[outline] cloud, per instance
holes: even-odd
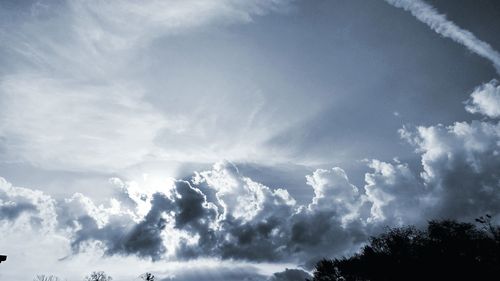
[[[358,187],[351,183],[345,171],[337,166],[331,169],[318,169],[306,177],[304,187],[312,188],[314,195],[308,204],[299,204],[285,189],[268,187],[242,174],[236,165],[227,161],[214,164],[212,168],[198,172],[183,180],[170,179],[159,181],[147,178],[141,183],[114,178],[110,180],[122,194],[119,200],[111,198],[107,204],[97,205],[89,198],[78,193],[67,199],[56,201],[39,191],[14,187],[4,180],[0,186],[0,210],[3,220],[28,229],[33,222],[43,225],[51,232],[65,237],[70,251],[69,259],[98,249],[105,258],[132,256],[151,261],[180,261],[206,259],[260,263],[264,262],[301,264],[305,268],[310,268],[318,259],[349,254],[359,248],[370,236],[379,233],[386,225],[421,224],[430,219],[445,218],[469,220],[489,212],[497,218],[500,213],[500,178],[497,172],[500,168],[500,122],[492,118],[479,121],[459,122],[449,125],[419,126],[413,129],[405,127],[400,130],[401,137],[414,147],[421,160],[421,168],[416,170],[398,160],[387,162],[374,159],[366,161],[370,171],[365,174],[365,185]],[[277,280],[303,276],[301,272],[289,270],[272,276]],[[475,89],[471,97],[482,91]],[[487,115],[489,111],[477,111]]]
[[[153,160],[178,161],[200,161],[201,156],[215,148],[207,149],[208,144],[178,143],[178,139],[201,139],[201,135],[192,136],[194,129],[187,133],[185,128],[205,130],[199,119],[205,119],[206,115],[198,118],[191,98],[171,107],[193,109],[178,114],[162,111],[144,97],[150,93],[151,73],[160,71],[151,68],[149,56],[159,55],[152,46],[157,39],[211,26],[251,22],[254,18],[271,12],[287,10],[290,3],[286,0],[262,1],[166,1],[150,0],[138,2],[132,0],[106,1],[49,1],[41,0],[30,6],[30,12],[23,13],[15,28],[4,28],[0,35],[0,50],[9,54],[0,70],[0,142],[3,160],[10,162],[24,162],[46,169],[78,171],[116,172],[138,164]],[[213,152],[202,160],[216,161],[220,159]],[[215,142],[222,140],[212,135],[207,137]],[[5,19],[0,21],[7,26],[13,23]],[[246,115],[257,114],[253,107]],[[172,92],[170,96],[181,96],[181,92]],[[154,79],[159,83],[164,80],[162,76]],[[248,154],[245,147],[239,156]],[[162,91],[155,96],[164,96]],[[164,138],[173,138],[170,143]],[[251,144],[261,141],[260,137]]]
[[[489,82],[482,85],[476,88],[471,95],[470,99],[466,101],[466,110],[471,113],[479,113],[483,115],[487,116],[491,118],[496,118],[500,117],[500,87],[497,80],[494,79]]]
[[[421,214],[421,210],[425,209],[424,199],[426,191],[425,187],[409,168],[408,165],[399,162],[393,163],[389,163],[376,160],[370,160],[368,166],[373,170],[365,175],[365,180],[366,184],[364,187],[366,193],[367,199],[370,203],[370,215],[368,220],[375,222],[391,225],[400,225],[419,222],[422,218]]]
[[[160,192],[152,194],[150,198],[144,198],[144,200],[150,200],[151,206],[146,215],[137,222],[133,220],[133,214],[129,212],[118,212],[111,214],[104,225],[98,225],[99,219],[88,212],[74,219],[74,224],[79,225],[72,236],[72,247],[74,252],[79,252],[94,241],[102,243],[106,255],[136,255],[154,260],[174,256],[176,249],[190,243],[193,238],[190,234],[201,236],[201,239],[206,238],[210,229],[210,223],[215,219],[216,213],[214,209],[207,205],[203,194],[186,182],[180,181],[175,183],[172,196]]]
[[[413,143],[421,154],[423,170],[420,177],[427,188],[428,202],[433,206],[426,212],[432,212],[426,216],[463,219],[471,219],[486,213],[498,214],[500,199],[498,191],[500,187],[500,179],[497,172],[500,167],[500,161],[498,157],[500,136],[500,123],[491,121],[474,121],[470,122],[458,122],[449,126],[440,125],[427,127],[418,127],[416,131],[411,134]]]
[[[183,271],[179,271],[172,274],[172,276],[161,279],[161,281],[187,281],[210,280],[245,281],[264,281],[267,279],[265,274],[259,273],[258,268],[249,265],[245,266],[228,266],[220,265],[216,267],[210,267],[200,268],[196,270]]]
[[[41,233],[54,230],[56,223],[55,201],[49,196],[38,190],[33,190],[28,188],[16,187],[9,183],[4,178],[0,177],[0,223],[5,232],[13,232],[25,230],[34,231],[38,231]]]
[[[63,167],[68,170],[88,169],[97,170],[105,170],[122,168],[145,159],[151,151],[156,133],[165,123],[161,116],[153,110],[151,106],[141,101],[141,90],[126,82],[116,84],[94,81],[84,81],[73,79],[56,79],[37,76],[16,75],[3,80],[0,86],[2,105],[0,133],[3,137],[8,159],[20,159],[28,161],[35,165],[55,169]]]
[[[345,171],[338,167],[336,167],[329,170],[319,169],[313,172],[313,175],[306,175],[307,184],[313,188],[315,194],[309,207],[312,210],[334,210],[338,215],[345,216],[341,219],[343,220],[347,219],[355,213],[359,203],[361,195],[357,187],[350,183]]]
[[[54,269],[54,264],[57,263],[57,255],[63,255],[67,247],[69,240],[57,232],[57,202],[48,195],[39,190],[15,186],[0,176],[0,231],[1,235],[0,244],[1,254],[8,255],[8,262],[5,267],[2,263],[2,272],[0,272],[0,279],[5,280],[9,280],[22,279],[29,280],[34,277],[34,273],[39,271],[42,268],[46,269],[50,268]]]
[[[326,171],[318,171],[308,178],[309,183],[318,192],[308,207],[298,205],[284,189],[272,189],[256,182],[240,174],[231,163],[216,164],[211,171],[199,173],[197,183],[207,183],[207,187],[217,190],[216,195],[221,206],[226,206],[224,216],[220,223],[221,227],[219,230],[223,238],[219,242],[217,251],[222,258],[231,258],[261,261],[291,261],[315,259],[317,255],[330,254],[336,251],[351,251],[355,246],[359,237],[363,236],[362,231],[356,232],[351,221],[347,218],[351,210],[350,201],[339,206],[336,205],[343,200],[355,196],[355,187],[348,182],[344,172],[339,168],[333,169],[335,176]],[[253,206],[253,214],[249,217],[240,216],[239,211],[247,206]],[[340,183],[327,183],[332,178],[338,177],[345,180]]]
[[[487,213],[498,216],[500,212],[499,206],[500,200],[500,178],[497,171],[500,167],[500,161],[498,157],[500,146],[500,122],[494,120],[474,120],[470,122],[456,122],[451,125],[418,126],[412,129],[405,127],[399,130],[401,137],[414,147],[421,160],[421,170],[412,171],[407,164],[396,161],[394,164],[373,160],[368,163],[374,171],[365,175],[367,199],[372,202],[371,211],[371,219],[384,221],[390,224],[422,223],[429,219],[441,218],[471,220]],[[472,113],[478,113],[494,119],[498,106],[495,102],[496,81],[492,81],[475,89],[466,105],[466,110]]]
[[[401,136],[413,146],[421,159],[422,169],[413,170],[407,163],[369,160],[364,186],[355,186],[342,168],[318,169],[306,176],[304,187],[315,193],[308,204],[299,204],[285,189],[265,185],[245,175],[232,162],[220,162],[187,178],[139,183],[126,179],[112,178],[121,196],[98,205],[86,195],[78,193],[66,199],[57,200],[37,190],[17,187],[0,178],[0,225],[6,234],[0,244],[1,248],[14,252],[17,241],[27,241],[15,256],[17,261],[30,258],[48,268],[47,263],[72,265],[88,257],[92,266],[103,266],[97,262],[158,265],[153,262],[190,262],[213,258],[216,262],[279,263],[288,262],[309,268],[320,258],[350,254],[385,226],[416,223],[435,218],[470,219],[485,213],[499,214],[500,203],[499,152],[500,124],[494,119],[499,117],[498,81],[493,80],[475,89],[465,106],[467,111],[485,116],[485,120],[401,129]],[[40,7],[14,32],[0,33],[1,46],[12,51],[12,69],[2,70],[0,82],[0,136],[2,156],[8,161],[25,161],[46,169],[116,171],[150,160],[164,159],[210,161],[229,154],[244,159],[269,152],[259,145],[277,130],[303,117],[295,111],[286,115],[266,106],[265,98],[241,102],[233,109],[225,104],[208,109],[194,105],[199,95],[188,96],[184,102],[174,104],[168,109],[183,111],[179,115],[162,112],[146,97],[148,91],[138,58],[159,38],[209,25],[251,21],[255,16],[286,8],[288,1],[171,1],[167,10],[164,0],[140,2],[120,0],[112,2],[94,1],[72,1],[53,10]],[[451,38],[499,66],[498,53],[467,31],[459,28],[422,1],[387,1],[410,12],[443,36]],[[253,268],[223,269],[209,271],[225,280],[262,280],[270,274],[255,273]],[[270,280],[297,280],[308,275],[299,269],[288,269],[272,276]],[[166,278],[174,280],[198,280],[202,274],[186,272]],[[43,260],[44,250],[57,249],[50,259]],[[208,100],[227,100],[225,96],[209,96]],[[38,236],[44,247],[37,249]],[[32,257],[31,248],[36,248],[36,257]]]
[[[360,223],[355,216],[357,188],[348,182],[344,171],[339,168],[333,169],[332,173],[322,170],[309,177],[309,182],[318,193],[309,206],[301,206],[283,189],[272,189],[254,181],[240,173],[236,166],[228,162],[214,164],[213,169],[196,173],[190,181],[166,181],[153,192],[144,189],[144,194],[139,194],[134,182],[117,182],[124,193],[140,199],[135,206],[144,208],[140,201],[148,202],[146,209],[130,208],[117,204],[113,207],[96,206],[84,196],[76,195],[64,202],[59,220],[63,228],[68,228],[73,253],[80,253],[97,242],[105,255],[133,255],[153,260],[185,260],[216,257],[227,260],[235,259],[256,262],[289,262],[302,260],[313,261],[325,255],[332,255],[336,252],[351,251],[365,238],[365,233],[360,228]],[[342,183],[328,182],[337,178],[344,179]],[[137,216],[139,211],[145,213],[143,217]]]
[[[274,273],[273,276],[268,280],[271,281],[301,281],[312,278],[312,276],[308,273],[300,269],[288,269],[288,268],[284,270],[285,271]]]
[[[422,170],[413,171],[410,166],[397,160],[391,163],[378,160],[367,160],[370,170],[365,176],[365,185],[361,187],[353,185],[342,168],[319,169],[306,176],[306,184],[315,192],[308,205],[299,205],[285,189],[267,187],[242,174],[234,163],[218,162],[211,169],[194,173],[193,177],[182,180],[173,179],[158,181],[139,183],[115,178],[111,180],[122,193],[120,200],[112,199],[105,205],[95,205],[91,199],[81,194],[57,202],[37,191],[12,187],[7,182],[3,186],[1,210],[7,220],[19,220],[24,217],[36,217],[67,237],[74,256],[94,247],[100,248],[105,256],[135,256],[151,260],[190,260],[202,258],[214,258],[255,262],[281,262],[302,263],[307,269],[317,260],[326,256],[337,256],[355,251],[369,236],[381,231],[385,225],[419,224],[428,219],[443,218],[471,219],[485,213],[499,214],[500,199],[498,192],[500,180],[496,172],[500,167],[499,154],[500,124],[494,120],[457,122],[452,125],[421,126],[411,129],[405,127],[400,130],[401,137],[410,143],[421,158]]]
[[[20,203],[8,202],[3,204],[0,207],[0,216],[1,216],[8,219],[9,220],[13,220],[19,217],[22,213],[26,212],[30,212],[36,210],[35,206],[29,203]]]
[[[458,43],[464,46],[473,52],[484,58],[488,59],[496,69],[499,74],[500,72],[500,53],[495,50],[487,43],[478,39],[475,35],[468,31],[459,27],[454,23],[447,19],[445,15],[439,13],[435,8],[423,1],[419,0],[384,0],[388,3],[398,8],[401,8],[408,11],[420,21],[426,24],[434,31],[444,37],[449,38]]]
[[[223,23],[246,22],[252,21],[254,16],[258,16],[271,12],[286,9],[289,0],[257,1],[236,1],[226,0],[218,1],[214,0],[204,1],[189,0],[185,1],[168,1],[150,0],[138,2],[129,0],[122,0],[111,2],[94,1],[72,1],[68,2],[71,11],[79,15],[75,20],[78,25],[77,33],[96,48],[108,48],[112,50],[128,48],[136,44],[142,44],[166,33],[176,33],[216,22]]]

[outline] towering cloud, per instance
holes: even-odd
[[[444,126],[440,125],[427,127],[418,127],[415,133],[411,133],[412,140],[421,154],[423,169],[421,177],[426,189],[427,202],[432,206],[426,210],[434,217],[446,217],[466,219],[470,219],[489,212],[497,215],[500,211],[499,207],[500,199],[499,191],[500,185],[500,178],[497,171],[500,167],[499,153],[500,125],[497,121],[474,121],[470,123],[458,122],[450,126]]]
[[[418,222],[423,217],[421,213],[425,206],[422,201],[422,197],[425,193],[425,188],[419,180],[409,168],[408,165],[399,162],[393,163],[388,163],[376,160],[369,161],[369,166],[373,172],[365,174],[365,190],[367,199],[370,203],[370,216],[368,220],[377,223],[384,223],[392,225],[399,225]]]
[[[432,6],[421,0],[384,0],[394,6],[408,11],[420,21],[426,24],[434,31],[444,37],[449,38],[463,45],[471,51],[491,61],[499,74],[500,72],[500,53],[495,50],[487,43],[478,39],[475,35],[468,31],[461,28],[451,21],[447,19],[445,15],[441,14]]]

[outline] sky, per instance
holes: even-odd
[[[390,227],[424,224],[431,219],[455,219],[469,222],[487,213],[500,220],[500,3],[494,0],[373,0],[182,0],[24,0],[20,1],[0,0],[0,232],[0,254],[8,254],[8,260],[0,265],[0,280],[31,280],[36,274],[53,274],[68,280],[80,280],[92,271],[106,270],[117,281],[137,279],[144,272],[153,272],[160,281],[217,280],[293,281],[305,279],[318,259],[353,254],[371,237]]]

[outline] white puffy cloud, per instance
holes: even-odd
[[[369,221],[394,225],[399,225],[418,222],[422,217],[419,212],[425,207],[422,203],[425,192],[425,187],[413,173],[406,164],[397,162],[393,164],[376,160],[371,160],[368,165],[373,170],[365,175],[365,180],[366,184],[364,187],[367,197],[367,201],[371,202]]]
[[[365,175],[366,193],[373,204],[371,208],[372,218],[395,223],[418,223],[419,221],[438,218],[446,218],[471,220],[487,213],[497,216],[500,211],[500,177],[498,173],[500,166],[500,124],[497,120],[458,122],[448,126],[440,124],[432,126],[419,126],[414,129],[403,128],[399,131],[402,138],[414,147],[421,160],[421,171],[411,171],[406,164],[397,162],[392,164],[374,160],[369,165],[374,171]],[[466,104],[466,110],[472,113],[478,113],[491,118],[496,118],[499,107],[497,82],[493,80],[473,90]]]
[[[273,190],[240,174],[236,166],[228,162],[219,162],[214,165],[212,170],[197,173],[193,179],[194,184],[201,184],[206,183],[207,187],[214,190],[217,201],[224,209],[224,219],[230,216],[236,219],[241,219],[246,222],[253,220],[258,219],[262,213],[265,213],[267,207],[271,204],[287,206],[292,209],[296,203],[286,190],[282,189]]]
[[[442,126],[418,127],[416,132],[414,132],[412,141],[421,155],[423,170],[421,175],[423,183],[428,187],[427,201],[433,206],[431,215],[453,218],[463,218],[470,219],[488,213],[496,214],[500,211],[498,207],[500,202],[500,177],[497,172],[500,167],[500,160],[498,156],[500,147],[500,126],[498,122],[474,121],[470,122],[458,122],[450,126]]]
[[[0,244],[1,254],[7,255],[8,259],[0,273],[0,280],[13,280],[20,279],[29,280],[34,277],[34,272],[40,272],[41,268],[55,271],[58,258],[63,257],[67,252],[70,240],[57,232],[57,220],[56,201],[42,191],[15,186],[0,176],[0,231],[1,235]]]
[[[471,97],[466,103],[466,110],[471,113],[479,113],[483,115],[487,116],[491,118],[496,118],[500,117],[500,87],[497,80],[491,80],[491,81],[480,86],[475,89],[471,95]]]
[[[7,182],[4,178],[0,177],[0,224],[3,232],[10,232],[15,233],[22,230],[46,232],[52,231],[56,225],[56,220],[55,201],[49,196],[38,190],[34,190],[27,188],[13,186],[11,183]]]
[[[357,187],[350,183],[345,171],[338,167],[336,167],[329,170],[319,169],[313,172],[313,175],[306,175],[307,184],[313,188],[315,196],[313,198],[309,208],[313,210],[334,210],[337,215],[342,216],[342,222],[356,214],[361,195]]]

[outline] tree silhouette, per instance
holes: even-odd
[[[354,281],[431,280],[500,280],[500,228],[491,225],[491,216],[479,218],[480,228],[470,223],[461,223],[449,220],[439,221],[430,221],[425,232],[411,226],[391,229],[379,236],[371,238],[369,242],[360,252],[351,257],[331,260],[325,259],[317,263],[312,281]]]
[[[99,271],[97,272],[93,272],[88,276],[86,276],[84,280],[87,281],[111,281],[112,279],[113,278],[109,276],[103,271]]]
[[[53,275],[45,275],[41,274],[43,275],[38,275],[32,280],[35,281],[61,281],[63,280],[58,277]]]
[[[155,281],[155,277],[152,273],[146,272],[148,273],[144,273],[138,277],[145,281]]]

